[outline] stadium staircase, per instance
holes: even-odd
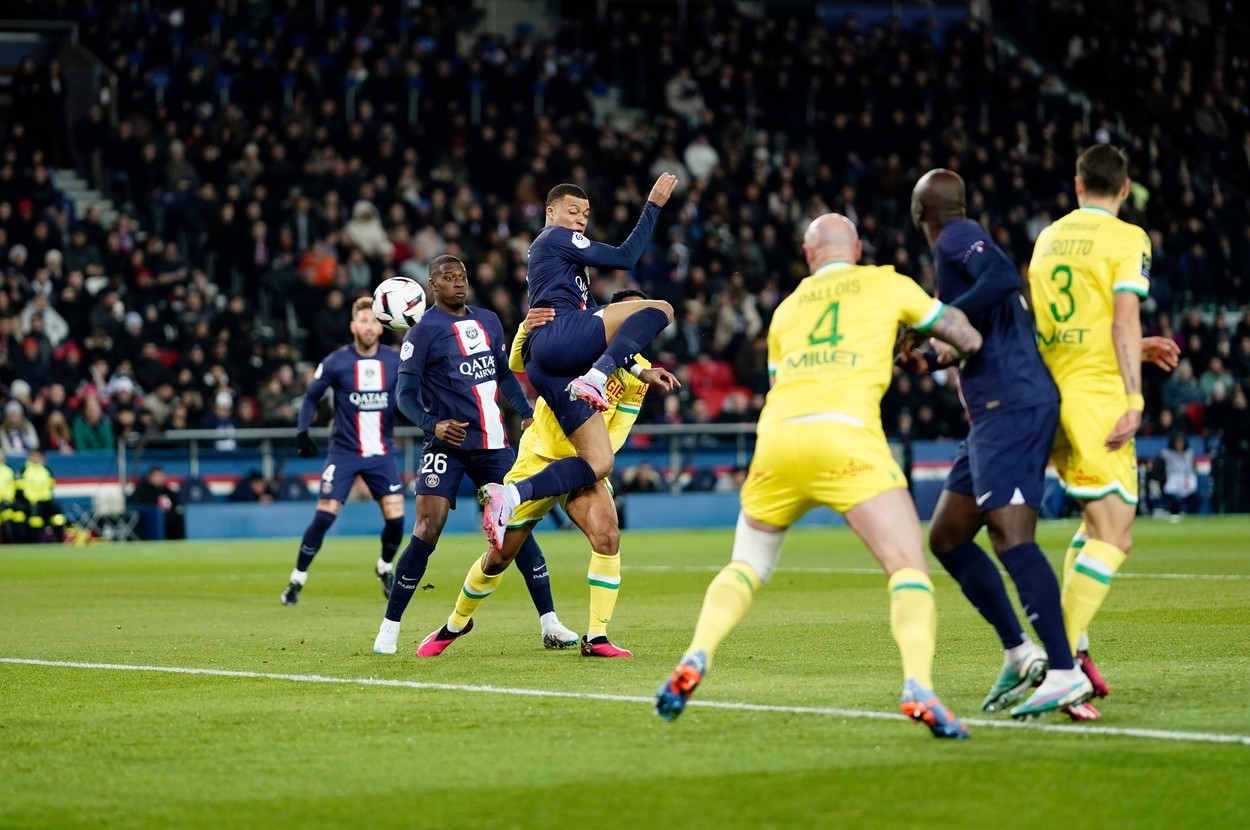
[[[72,204],[74,220],[85,218],[89,206],[98,204],[102,207],[104,225],[111,228],[118,216],[118,211],[111,199],[92,187],[80,173],[73,169],[58,169],[56,173],[55,183],[65,200]]]

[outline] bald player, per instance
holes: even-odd
[[[1020,703],[1034,685],[1042,684],[1027,702],[1011,711],[1013,716],[1025,717],[1083,703],[1094,694],[1094,686],[1074,662],[1065,630],[1058,579],[1035,540],[1036,523],[1044,492],[1045,472],[1059,415],[1059,393],[1037,349],[1032,317],[1024,300],[1019,272],[978,223],[966,217],[964,181],[954,172],[936,168],[921,178],[912,193],[911,214],[934,253],[938,298],[965,313],[984,340],[981,350],[958,367],[959,390],[972,422],[968,438],[960,444],[929,526],[930,548],[976,608],[996,630],[1004,648],[1004,665],[981,707],[989,713]],[[1024,632],[994,562],[974,540],[983,525],[996,554],[1016,586],[1020,601],[1044,649],[1038,647]],[[921,355],[905,336],[899,362],[920,375],[953,364],[953,357],[942,348]]]
[[[935,737],[965,738],[968,730],[934,694],[931,674],[936,642],[936,610],[916,511],[903,474],[889,450],[880,420],[880,401],[892,377],[893,343],[900,323],[952,345],[960,356],[976,353],[982,339],[963,313],[928,296],[915,282],[887,267],[857,266],[862,249],[855,227],[843,215],[825,214],[813,221],[805,232],[803,250],[811,273],[778,308],[770,325],[768,348],[772,387],[759,421],[757,448],[743,489],[731,561],[709,585],[692,640],[680,663],[656,693],[656,712],[669,720],[677,718],[710,667],[716,647],[746,615],[754,596],[774,571],[786,529],[816,505],[826,505],[841,513],[877,559],[888,576],[891,629],[902,657],[904,684],[900,707],[905,714],[928,725]]]

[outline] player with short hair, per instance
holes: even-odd
[[[501,322],[495,312],[467,305],[468,275],[463,262],[445,254],[430,262],[429,293],[434,303],[403,339],[397,394],[400,410],[426,433],[416,481],[417,516],[411,538],[396,567],[396,577],[373,650],[388,655],[396,652],[401,619],[426,569],[466,474],[476,486],[500,482],[516,460],[508,439],[498,398],[501,391],[529,429],[534,413],[518,380],[508,366],[508,352]],[[562,648],[578,643],[578,635],[561,624],[554,610],[546,564],[538,545],[532,539],[522,546],[519,557],[526,567],[527,585],[539,614],[545,647]]]
[[[550,190],[545,208],[546,226],[529,248],[528,294],[530,307],[553,309],[557,314],[552,324],[540,328],[524,342],[523,357],[528,379],[548,405],[577,454],[551,462],[535,474],[505,485],[487,485],[478,492],[485,509],[483,523],[491,547],[499,548],[514,509],[524,502],[552,497],[591,486],[612,472],[614,454],[604,420],[590,416],[608,409],[605,387],[609,376],[620,367],[640,372],[633,358],[674,319],[671,305],[664,301],[634,300],[591,309],[587,267],[633,269],[649,240],[661,207],[668,202],[677,179],[666,172],[656,180],[636,226],[620,248],[592,241],[585,236],[591,206],[586,193],[574,184],[560,184]]]
[[[766,583],[777,563],[785,530],[813,507],[824,504],[841,513],[877,559],[889,578],[891,628],[902,657],[904,684],[900,708],[907,715],[926,724],[935,737],[966,738],[967,729],[933,692],[931,675],[936,639],[936,608],[921,539],[919,519],[904,476],[889,449],[880,420],[880,401],[891,379],[895,336],[900,322],[952,345],[964,356],[979,350],[982,338],[962,312],[928,296],[917,284],[890,267],[857,266],[863,248],[853,224],[841,214],[825,214],[812,221],[804,235],[803,251],[811,273],[776,310],[768,334],[769,365],[774,381],[760,418],[756,449],[742,494],[732,560],[709,585],[692,641],[680,663],[656,693],[656,712],[667,719],[676,719],[710,667],[715,649],[745,615],[756,592]]]
[[[1021,701],[1032,686],[1041,684],[1019,714],[1031,716],[1084,702],[1095,693],[1092,684],[1075,664],[1066,639],[1058,580],[1034,537],[1044,490],[1046,468],[1059,415],[1059,393],[1037,349],[1032,317],[1023,299],[1019,271],[978,223],[966,217],[964,180],[952,171],[937,168],[923,175],[912,192],[911,218],[934,252],[937,298],[963,311],[983,337],[982,348],[958,367],[959,391],[972,423],[967,439],[960,444],[928,528],[930,549],[1001,638],[1004,651],[1004,666],[981,707],[988,712],[1000,711]],[[1022,605],[1045,649],[1039,648],[1023,631],[995,564],[974,539],[984,525],[996,554],[1015,583]],[[952,364],[937,348],[923,355],[904,336],[898,362],[920,375]]]
[[[378,502],[384,518],[380,555],[374,567],[384,594],[389,597],[392,580],[392,562],[402,536],[404,508],[403,486],[396,463],[393,436],[393,409],[400,354],[394,348],[379,344],[383,328],[374,315],[371,298],[361,297],[353,302],[349,328],[353,341],[328,354],[318,366],[304,396],[297,422],[297,452],[305,459],[317,455],[316,443],[308,434],[318,404],[328,389],[333,390],[334,419],[314,517],[304,532],[289,583],[280,598],[283,605],[295,605],[307,580],[308,570],[323,543],[324,536],[335,521],[357,477],[362,478]]]
[[[579,642],[582,656],[630,658],[632,653],[611,643],[606,634],[620,588],[619,523],[610,483],[605,479],[559,499],[571,519],[586,535],[592,550],[587,577],[590,588],[590,614],[587,633]],[[522,503],[509,523],[501,549],[490,549],[471,566],[448,622],[423,639],[417,656],[435,656],[442,653],[453,641],[472,630],[472,613],[500,584],[506,569],[531,535],[534,527],[551,511],[558,498],[553,496]],[[674,376],[638,357],[638,365],[644,367],[638,378],[624,368],[616,370],[605,385],[609,409],[603,414],[614,452],[622,447],[639,413],[650,382],[667,391],[680,385]],[[503,482],[517,481],[552,461],[574,455],[576,451],[562,431],[551,408],[540,398],[535,407],[534,424],[522,437],[516,462]],[[533,309],[514,340],[511,355],[511,369],[521,371],[521,353],[524,340],[556,315],[551,309]],[[624,290],[611,297],[610,304],[647,297],[639,290]]]
[[[1148,295],[1152,244],[1142,229],[1116,218],[1130,187],[1127,156],[1117,147],[1098,143],[1084,151],[1077,159],[1075,183],[1078,208],[1043,230],[1036,241],[1028,272],[1039,350],[1061,393],[1060,417],[1051,458],[1067,493],[1081,502],[1083,523],[1067,552],[1063,574],[1062,605],[1070,648],[1078,655],[1101,697],[1108,690],[1088,654],[1087,628],[1109,592],[1111,581],[1130,551],[1132,522],[1139,502],[1135,438],[1144,406],[1141,376],[1142,347],[1140,301]]]

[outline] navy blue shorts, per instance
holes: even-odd
[[[590,405],[580,400],[570,400],[566,388],[570,381],[588,371],[606,348],[603,324],[595,308],[559,315],[551,322],[537,329],[528,337],[523,346],[527,379],[551,408],[565,434],[570,435],[597,412]]]
[[[319,498],[345,502],[357,476],[363,479],[375,500],[388,495],[403,495],[403,486],[394,457],[390,455],[365,457],[343,453],[329,453],[321,478]]]
[[[1059,403],[1055,402],[1026,407],[988,411],[976,417],[966,440],[960,444],[944,488],[973,498],[983,513],[1008,505],[1025,504],[1039,510],[1044,492],[1045,473],[1059,419]]]
[[[456,508],[456,497],[463,479],[467,475],[476,488],[489,483],[501,483],[515,461],[516,456],[513,447],[490,450],[465,450],[439,445],[427,444],[424,448],[418,464],[414,490],[418,496],[427,495],[441,496],[448,500],[452,509]]]

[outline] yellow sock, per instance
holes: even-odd
[[[1112,579],[1127,557],[1125,553],[1109,543],[1096,539],[1088,539],[1075,558],[1072,572],[1063,584],[1061,596],[1064,621],[1068,634],[1069,644],[1074,654],[1077,650],[1080,635],[1085,632],[1109,593]]]
[[[619,592],[621,567],[619,555],[609,556],[592,551],[588,574],[588,582],[590,587],[589,620],[586,638],[590,639],[607,634],[607,627],[613,613]]]
[[[707,655],[707,668],[711,665],[713,653],[720,643],[745,616],[749,609],[755,593],[761,587],[761,580],[747,563],[735,561],[723,568],[709,585],[691,643],[687,653],[702,651]]]
[[[1061,578],[1061,583],[1065,583],[1071,576],[1076,559],[1089,538],[1086,525],[1083,521],[1075,533],[1066,551]]]
[[[478,558],[470,568],[457,599],[455,609],[448,621],[450,626],[457,629],[463,629],[467,624],[469,619],[483,601],[492,593],[502,580],[504,572],[493,576],[485,574],[482,567],[482,559]]]
[[[1066,550],[1063,568],[1059,576],[1061,586],[1067,586],[1072,576],[1076,559],[1084,547],[1089,538],[1086,524],[1082,522],[1075,533]],[[1075,635],[1077,641],[1087,632],[1079,631],[1071,632],[1069,636]]]
[[[931,675],[936,645],[937,616],[932,583],[927,574],[912,568],[903,568],[893,573],[888,582],[891,599],[890,616],[891,630],[900,651],[905,679],[910,679],[927,689],[933,688]]]

